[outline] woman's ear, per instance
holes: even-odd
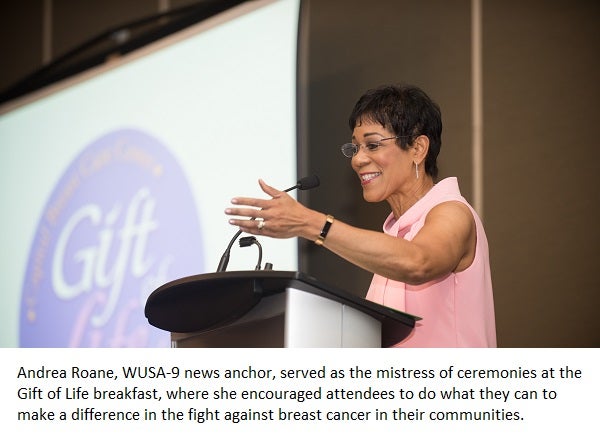
[[[429,138],[425,135],[420,135],[413,141],[413,154],[414,154],[413,158],[416,164],[420,164],[426,158],[429,148]]]

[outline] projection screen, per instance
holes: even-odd
[[[143,314],[146,298],[156,287],[176,278],[214,271],[234,231],[223,212],[234,195],[264,196],[257,184],[258,177],[283,190],[297,181],[296,144],[296,55],[300,0],[261,1],[247,2],[109,63],[46,88],[0,108],[2,239],[2,303],[0,311],[1,347],[167,347],[170,334],[149,326]],[[297,241],[261,239],[264,260],[279,270],[297,270]],[[256,247],[233,248],[228,270],[253,270],[257,261]]]

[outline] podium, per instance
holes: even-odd
[[[261,271],[235,271],[203,274],[183,278],[165,284],[157,289],[148,297],[145,307],[145,315],[151,325],[170,332],[172,347],[384,347],[395,344],[409,335],[420,317],[382,306],[324,284],[309,276],[299,272],[265,270]]]

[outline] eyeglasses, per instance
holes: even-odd
[[[413,136],[409,135],[405,135],[403,136],[397,136],[385,138],[367,143],[363,146],[367,152],[374,152],[378,150],[380,146],[382,146],[381,142],[392,139],[409,138]],[[346,143],[341,146],[341,152],[345,157],[350,158],[354,157],[358,152],[361,146],[356,144],[350,143]]]

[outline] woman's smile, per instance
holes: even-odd
[[[362,173],[359,175],[361,180],[361,184],[364,186],[372,182],[375,178],[379,177],[382,173],[380,172],[370,172],[368,173]]]

